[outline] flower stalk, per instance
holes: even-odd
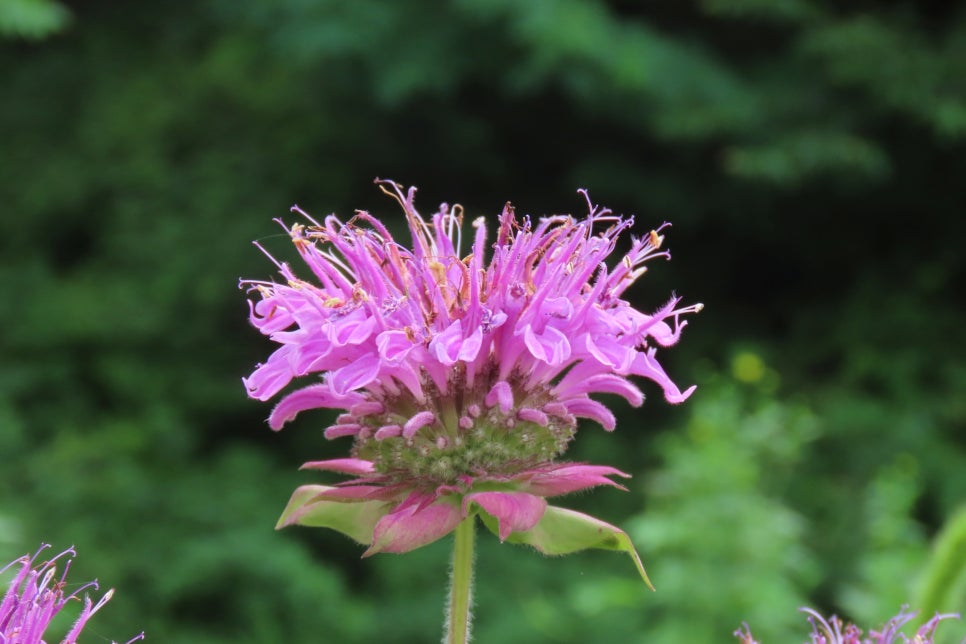
[[[447,607],[446,632],[444,644],[467,644],[470,640],[474,554],[475,530],[475,516],[469,516],[456,527],[452,560],[450,592]]]

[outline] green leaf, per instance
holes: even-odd
[[[540,521],[529,531],[511,533],[506,541],[511,543],[526,544],[547,555],[563,555],[587,549],[601,549],[627,552],[647,586],[654,590],[639,556],[628,535],[617,527],[585,514],[564,508],[549,506]],[[499,536],[497,520],[484,512],[479,512],[480,517],[489,530]]]
[[[0,3],[0,36],[15,36],[35,40],[44,38],[63,30],[70,22],[71,14],[61,3],[50,0],[5,0]]]
[[[381,501],[346,501],[321,498],[326,493],[337,488],[320,485],[305,485],[296,489],[276,525],[276,529],[296,525],[330,528],[348,536],[360,543],[367,545],[371,543],[375,524],[391,509],[391,504]]]

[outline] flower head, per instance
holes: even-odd
[[[330,215],[320,224],[295,207],[308,223],[285,228],[314,277],[304,281],[285,263],[278,264],[285,283],[243,281],[259,298],[251,304],[251,323],[281,346],[244,381],[250,396],[264,401],[275,396],[294,379],[316,373],[322,378],[283,397],[268,417],[270,426],[277,430],[303,410],[332,407],[343,411],[325,433],[328,438],[352,437],[352,458],[306,463],[307,468],[339,472],[357,477],[336,487],[309,486],[281,522],[313,524],[305,513],[330,506],[354,505],[351,535],[370,546],[369,552],[410,550],[447,534],[467,514],[481,508],[496,524],[501,539],[531,531],[547,512],[546,497],[604,484],[621,487],[609,478],[627,476],[611,467],[558,462],[576,433],[578,418],[587,418],[613,431],[616,418],[591,394],[616,394],[639,406],[645,397],[629,377],[644,376],[659,384],[670,403],[683,402],[695,388],[680,391],[655,358],[658,346],[674,345],[686,324],[681,315],[700,310],[700,306],[681,307],[676,296],[652,314],[641,313],[620,296],[645,270],[645,261],[670,255],[662,249],[663,226],[632,242],[629,252],[610,269],[605,261],[633,222],[591,205],[589,217],[551,216],[534,223],[507,204],[499,218],[491,249],[483,217],[464,227],[462,207],[444,205],[426,221],[414,208],[415,189],[379,180],[380,188],[401,203],[412,238],[411,247],[398,243],[380,221],[363,211],[345,223]]]
[[[109,590],[95,603],[85,594],[82,600],[79,595],[88,588],[98,589],[96,580],[82,585],[69,594],[65,594],[66,579],[75,551],[69,548],[49,560],[37,563],[38,557],[49,545],[44,543],[33,556],[26,555],[12,562],[0,570],[0,574],[12,567],[20,565],[0,604],[0,642],[15,644],[42,644],[45,631],[52,620],[72,599],[84,602],[81,613],[61,644],[74,644],[90,618],[108,602],[113,594],[113,589]],[[57,580],[57,562],[65,558],[63,573]],[[127,643],[142,639],[145,635],[141,633]]]
[[[916,616],[916,611],[909,611],[904,608],[896,616],[892,618],[879,630],[871,630],[868,637],[863,637],[863,631],[854,624],[844,624],[842,620],[834,615],[827,619],[813,609],[805,608],[799,609],[808,615],[808,620],[812,627],[812,631],[806,644],[895,644],[900,642],[915,644],[932,644],[937,626],[942,620],[960,617],[955,614],[937,614],[918,629],[911,640],[899,630]],[[742,628],[733,633],[743,644],[758,644],[745,623]]]

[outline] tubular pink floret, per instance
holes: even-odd
[[[381,426],[375,433],[374,437],[377,441],[381,441],[390,438],[399,436],[404,434],[403,427],[397,424]]]
[[[354,391],[343,394],[337,394],[326,384],[309,386],[291,393],[280,401],[273,410],[269,418],[269,425],[275,430],[279,429],[299,412],[306,409],[323,408],[346,408],[362,400],[362,396]]]
[[[573,415],[579,417],[587,418],[599,423],[606,431],[613,431],[616,427],[616,419],[611,411],[601,403],[587,398],[579,398],[565,402],[568,412]]]
[[[354,436],[358,434],[362,428],[362,426],[358,424],[338,424],[327,427],[324,431],[325,438],[331,440],[346,436]]]
[[[517,417],[521,420],[537,424],[543,426],[547,426],[549,423],[549,419],[546,413],[537,409],[529,408],[522,408],[517,413]]]
[[[484,403],[491,407],[498,404],[501,410],[505,413],[509,412],[513,406],[513,392],[508,382],[504,381],[497,381],[489,391],[484,399]]]
[[[406,438],[411,438],[419,430],[427,426],[432,424],[436,421],[436,417],[434,413],[429,411],[423,411],[416,414],[404,424],[402,434]]]
[[[383,403],[378,401],[363,401],[351,407],[350,412],[353,416],[360,417],[375,414],[380,414],[385,412],[385,407]]]

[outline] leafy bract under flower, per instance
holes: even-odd
[[[633,222],[591,205],[585,220],[561,215],[539,219],[519,218],[508,203],[499,217],[494,241],[489,242],[483,217],[464,227],[462,207],[444,205],[426,221],[414,209],[415,190],[378,180],[379,186],[401,204],[412,238],[411,246],[398,243],[380,221],[363,211],[344,224],[333,215],[319,223],[295,207],[306,222],[285,228],[314,277],[303,281],[286,263],[277,263],[285,283],[243,281],[259,298],[251,303],[251,323],[281,346],[244,381],[250,396],[264,401],[274,397],[294,380],[313,375],[321,377],[282,397],[268,419],[275,430],[303,411],[320,407],[343,411],[325,432],[327,438],[353,437],[352,458],[306,465],[356,476],[339,487],[297,492],[281,523],[347,522],[346,516],[319,504],[354,504],[352,524],[364,525],[369,552],[409,550],[445,535],[468,513],[480,511],[495,519],[501,539],[535,530],[548,509],[544,498],[611,482],[617,470],[556,462],[576,433],[578,418],[587,418],[612,431],[617,421],[591,394],[616,394],[636,406],[645,398],[630,378],[639,375],[656,382],[672,404],[685,400],[695,388],[679,390],[657,361],[657,348],[674,345],[686,323],[680,316],[700,310],[700,305],[681,307],[676,296],[652,314],[640,312],[620,297],[654,257],[668,258],[660,228],[631,242],[629,251],[609,268],[606,261]]]

